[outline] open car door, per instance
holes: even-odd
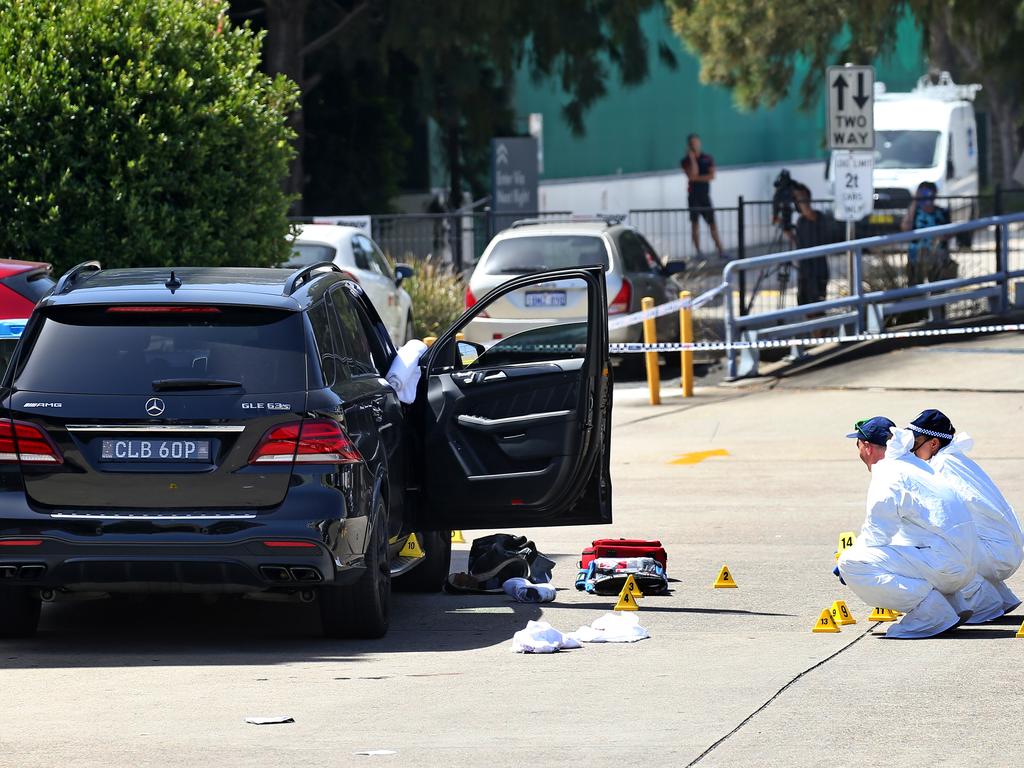
[[[428,520],[439,530],[611,523],[611,490],[609,466],[612,389],[609,361],[605,277],[601,266],[538,273],[511,279],[484,297],[434,344],[426,357],[426,396],[422,487]],[[458,340],[463,337],[491,340],[490,344],[472,344]],[[507,322],[487,316],[489,306],[501,317],[517,317]]]

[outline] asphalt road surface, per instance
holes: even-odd
[[[1019,450],[1024,422],[1023,336],[1004,336],[902,350],[751,388],[708,387],[686,402],[667,389],[660,408],[644,405],[645,390],[634,386],[617,391],[613,455],[616,523],[608,528],[530,530],[541,550],[556,557],[557,602],[540,607],[511,603],[506,597],[396,595],[392,630],[382,642],[343,642],[320,639],[315,607],[192,600],[102,601],[46,606],[37,639],[0,643],[0,766],[440,766],[689,765],[752,766],[1012,764],[1019,750],[1022,719],[1018,705],[1024,640],[1014,639],[1022,614],[926,641],[885,641],[884,626],[866,622],[869,610],[830,574],[838,532],[859,528],[869,476],[844,436],[855,419],[885,413],[902,425],[924,407],[940,407],[977,440],[974,455],[1019,508],[1024,507],[1024,478]],[[613,599],[580,595],[572,587],[579,550],[597,536],[660,537],[668,550],[672,595],[643,599],[638,617],[653,637],[634,645],[592,646],[547,657],[510,653],[510,637],[530,619],[543,618],[564,632],[589,623],[611,608]],[[835,636],[810,633],[821,609],[842,598],[859,621]],[[722,564],[729,564],[740,589],[716,590],[710,586]],[[291,716],[293,724],[250,725],[246,716]],[[455,567],[465,564],[466,546],[457,547]]]

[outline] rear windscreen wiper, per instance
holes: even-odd
[[[234,380],[211,378],[173,378],[153,380],[152,384],[154,391],[215,389],[241,387],[242,383]]]

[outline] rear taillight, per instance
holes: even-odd
[[[632,295],[632,286],[628,279],[623,278],[621,288],[610,304],[608,311],[608,315],[621,314],[628,312],[630,307]]]
[[[351,464],[360,462],[362,458],[355,446],[337,423],[327,418],[286,424],[271,428],[263,437],[249,458],[249,464],[280,464],[305,463]]]
[[[5,420],[0,422],[0,463],[49,464],[63,464],[63,459],[59,451],[47,434],[33,423]]]
[[[469,286],[467,286],[465,292],[465,308],[468,309],[472,308],[477,302],[476,298],[472,292]]]

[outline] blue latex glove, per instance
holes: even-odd
[[[846,585],[846,583],[843,579],[840,573],[839,567],[836,565],[833,570],[833,574],[838,578],[841,584]]]

